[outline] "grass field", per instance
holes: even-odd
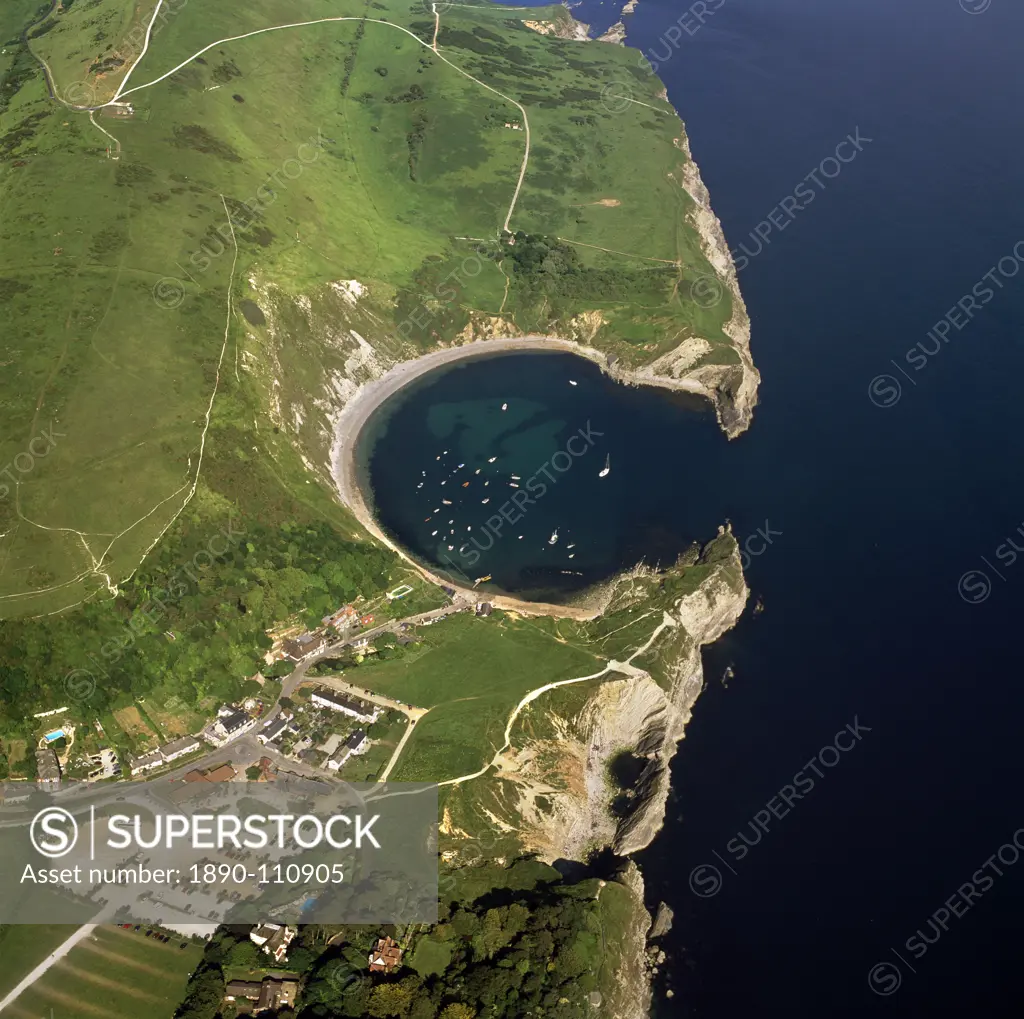
[[[3,925],[0,929],[0,997],[6,994],[37,965],[69,937],[75,930],[74,926],[51,924],[33,925]]]
[[[348,675],[353,683],[404,702],[432,709],[418,724],[390,778],[402,781],[442,780],[473,772],[485,764],[500,746],[509,715],[524,693],[546,683],[600,671],[604,663],[595,655],[552,636],[529,620],[517,620],[497,614],[485,620],[467,614],[451,617],[426,631],[425,648],[397,661],[366,662]]]
[[[141,1016],[170,1015],[182,996],[189,973],[194,969],[202,954],[201,946],[191,943],[184,949],[179,948],[181,938],[173,937],[167,944],[157,943],[138,932],[124,931],[118,928],[102,927],[74,948],[65,959],[52,967],[4,1012],[16,1019],[35,1019],[52,1014],[70,1019],[95,1019],[98,1015],[111,1019],[137,1019]],[[73,928],[64,926],[62,942],[73,932]],[[32,927],[33,932],[51,929]]]

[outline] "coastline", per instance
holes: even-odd
[[[457,346],[438,349],[413,359],[398,362],[382,374],[361,384],[333,420],[334,433],[331,453],[331,472],[340,500],[367,532],[401,557],[430,582],[455,588],[457,592],[475,597],[480,594],[471,587],[435,574],[389,537],[378,524],[360,481],[356,453],[360,437],[373,414],[385,403],[415,381],[438,369],[472,359],[521,352],[554,352],[575,354],[598,365],[609,376],[621,383],[669,388],[714,398],[704,385],[689,379],[647,379],[609,366],[604,353],[571,340],[538,335],[527,335],[522,337],[473,340]],[[603,612],[614,585],[614,577],[592,589],[576,603],[563,605],[529,601],[505,595],[487,595],[494,607],[529,615],[543,615],[583,620],[595,618]]]
[[[627,888],[633,902],[630,945],[624,954],[622,976],[629,975],[620,999],[610,1003],[619,1019],[647,1019],[653,1004],[653,973],[649,955],[651,916],[645,907],[643,877],[632,855],[652,844],[665,824],[671,777],[670,767],[705,682],[701,650],[736,625],[749,596],[736,548],[730,562],[741,570],[739,588],[724,583],[719,571],[673,606],[674,657],[669,688],[664,690],[642,669],[611,681],[586,704],[575,740],[584,778],[585,796],[558,812],[550,836],[568,851],[592,846],[594,835],[629,864],[617,881]],[[732,304],[732,315],[723,328],[739,357],[739,365],[700,364],[701,347],[711,347],[701,336],[692,337],[648,365],[629,369],[588,344],[596,331],[584,315],[568,324],[567,336],[536,335],[508,336],[510,322],[497,318],[473,322],[457,343],[396,364],[359,383],[332,420],[331,473],[340,499],[366,530],[409,563],[429,582],[451,585],[464,596],[483,597],[483,593],[434,575],[382,532],[361,485],[356,455],[359,439],[374,413],[389,399],[430,372],[470,359],[522,351],[569,352],[597,364],[605,374],[621,384],[681,391],[705,397],[714,405],[719,427],[732,440],[750,427],[761,378],[750,352],[751,327],[731,252],[691,149],[681,117],[676,147],[685,160],[671,176],[693,203],[686,217],[698,235],[703,253]],[[609,609],[621,575],[586,593],[579,605],[550,605],[501,596],[486,596],[496,607],[522,614],[592,619]],[[611,754],[626,745],[648,761],[635,787],[634,808],[623,818],[608,812],[606,776]],[[611,30],[605,42],[629,44],[621,21],[621,35]],[[630,14],[637,3],[630,0],[622,14]]]

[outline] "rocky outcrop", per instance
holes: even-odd
[[[527,849],[550,861],[561,859],[585,860],[593,852],[609,846],[619,856],[627,856],[648,846],[662,826],[669,789],[669,767],[703,686],[701,647],[718,639],[740,617],[748,596],[740,567],[738,551],[733,542],[730,555],[720,560],[696,590],[667,607],[659,631],[637,663],[617,662],[573,718],[550,718],[555,735],[526,740],[501,756],[497,777],[510,797],[507,822],[521,832]],[[624,796],[611,779],[610,763],[624,751],[643,764],[639,776]],[[657,660],[660,684],[642,667],[645,659]],[[645,598],[641,587],[635,596]]]
[[[739,357],[740,366],[708,365],[684,371],[682,376],[696,381],[707,390],[714,393],[719,423],[731,439],[746,430],[752,419],[760,378],[750,352],[750,321],[739,287],[735,265],[719,219],[712,210],[709,192],[702,179],[698,165],[693,159],[685,132],[676,142],[686,158],[679,172],[679,182],[694,203],[688,217],[701,239],[703,253],[716,272],[715,280],[699,281],[694,285],[701,288],[698,297],[703,300],[719,300],[728,292],[732,305],[732,315],[723,328]],[[657,372],[664,369],[656,362],[650,368]]]
[[[678,631],[670,633],[675,647],[662,649],[661,655],[671,659],[666,663],[671,685],[665,695],[664,724],[648,725],[639,731],[635,753],[649,760],[634,789],[632,810],[618,822],[613,848],[617,854],[625,856],[638,851],[649,845],[663,825],[670,784],[669,766],[691,716],[693,706],[704,685],[700,649],[718,639],[738,621],[750,592],[742,580],[738,586],[726,578],[727,571],[742,576],[738,551],[734,549],[733,561],[723,565],[705,580],[695,592],[679,601],[673,614],[679,625]]]
[[[623,22],[619,21],[614,24],[604,33],[596,38],[596,41],[622,45],[626,37],[626,28]]]
[[[540,34],[575,41],[589,41],[590,26],[576,20],[572,16],[568,11],[563,9],[559,12],[557,17],[551,20],[524,20],[522,25]]]

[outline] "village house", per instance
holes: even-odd
[[[378,939],[374,950],[369,953],[369,971],[374,972],[391,972],[401,965],[402,950],[390,936]]]
[[[362,721],[367,722],[375,721],[379,715],[379,710],[374,705],[352,697],[323,688],[318,688],[311,694],[311,703],[316,706],[343,713]]]
[[[288,946],[296,935],[297,930],[289,927],[271,923],[262,923],[253,928],[250,932],[250,940],[260,947],[278,963],[282,962],[286,958]]]
[[[290,716],[283,714],[276,718],[267,720],[260,731],[258,732],[256,737],[259,742],[264,745],[276,741],[288,727]]]
[[[129,761],[130,773],[134,775],[162,766],[164,762],[159,749],[156,749],[147,753],[137,756],[130,756]]]
[[[240,1000],[249,1000],[254,1001],[258,999],[262,988],[260,983],[252,981],[233,980],[226,983],[224,1000],[232,1002]]]
[[[325,635],[311,632],[307,632],[292,640],[283,641],[282,650],[285,658],[297,663],[319,653],[327,647],[327,639]]]
[[[256,1014],[266,1011],[273,1011],[293,1005],[297,996],[298,984],[296,980],[277,980],[268,978],[263,981],[261,992],[253,1010]]]
[[[130,759],[130,770],[133,775],[161,766],[168,764],[181,757],[198,750],[202,745],[199,740],[192,736],[184,736],[169,742],[148,753]]]
[[[217,719],[203,728],[202,736],[215,746],[221,746],[251,730],[257,724],[257,719],[249,715],[234,705],[224,705],[219,709]]]
[[[168,798],[175,804],[179,804],[193,798],[201,796],[205,792],[209,792],[209,785],[214,784],[228,782],[234,779],[237,773],[229,764],[224,764],[214,769],[206,771],[196,769],[190,771],[185,775],[183,783],[168,794]]]
[[[231,1002],[254,1002],[250,1009],[254,1015],[265,1011],[275,1011],[282,1008],[293,1006],[297,995],[298,981],[285,979],[281,980],[266,976],[262,982],[235,980],[229,981],[225,987],[224,1000]]]
[[[358,611],[351,605],[345,605],[330,616],[327,616],[322,619],[322,624],[326,627],[331,627],[337,630],[340,630],[355,623],[358,618]]]
[[[340,769],[351,756],[363,753],[369,744],[365,733],[361,730],[355,730],[326,762],[328,770],[335,771]]]

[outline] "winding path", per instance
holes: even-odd
[[[146,83],[129,89],[124,88],[131,75],[148,49],[151,29],[164,0],[159,0],[147,30],[146,40],[142,51],[120,85],[114,97],[102,106],[118,105],[122,98],[157,84],[171,76],[208,51],[224,44],[276,31],[306,27],[319,24],[354,21],[379,24],[402,32],[433,53],[443,62],[468,79],[515,106],[522,114],[525,133],[525,149],[518,180],[502,229],[503,233],[510,233],[509,224],[517,203],[526,174],[530,154],[531,140],[530,126],[526,110],[520,103],[472,75],[436,50],[436,36],[439,25],[439,15],[436,11],[436,4],[432,4],[436,19],[434,43],[428,43],[410,30],[396,24],[378,19],[350,16],[337,16],[269,27],[218,40],[204,47],[162,75]]]
[[[485,775],[490,769],[498,764],[500,758],[511,746],[512,729],[522,710],[539,697],[550,690],[599,678],[611,672],[620,672],[633,676],[648,675],[644,671],[632,665],[633,659],[647,651],[664,629],[680,624],[665,612],[661,621],[645,644],[635,650],[625,662],[610,660],[603,670],[590,675],[548,683],[530,692],[523,697],[510,715],[505,731],[503,745],[494,755],[489,763],[474,773],[437,783],[439,787],[459,784]]]

